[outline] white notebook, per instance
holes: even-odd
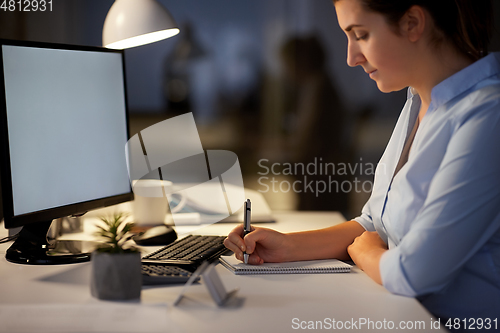
[[[253,265],[245,264],[237,259],[233,256],[223,256],[219,259],[222,265],[237,275],[262,274],[290,274],[323,273],[349,273],[352,266],[341,261],[334,259],[302,261],[279,263],[265,263],[261,265]]]

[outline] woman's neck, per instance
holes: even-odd
[[[441,49],[426,53],[426,57],[420,57],[417,65],[415,68],[417,72],[415,83],[411,86],[416,89],[421,99],[423,108],[421,110],[421,116],[422,118],[431,102],[431,94],[432,90],[436,85],[473,63],[473,61],[461,53],[458,53],[453,47],[442,47]]]

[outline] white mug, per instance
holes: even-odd
[[[169,210],[169,204],[167,197],[164,196],[165,193],[173,193],[173,183],[169,181],[150,179],[142,179],[133,181],[133,187],[135,199],[133,203],[134,222],[138,225],[157,225],[165,223],[165,218]],[[186,205],[187,198],[181,194],[172,194],[180,197],[179,203],[174,208],[169,211],[172,213],[177,213]]]

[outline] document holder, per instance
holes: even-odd
[[[227,292],[218,274],[215,269],[216,264],[212,263],[209,263],[206,261],[195,271],[187,282],[179,295],[173,304],[175,307],[179,304],[188,288],[189,288],[196,279],[200,276],[202,277],[203,283],[208,290],[212,298],[219,307],[223,307],[228,304],[231,299],[234,299],[236,294],[238,290],[237,288],[229,292]]]

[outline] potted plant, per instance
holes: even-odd
[[[140,251],[133,246],[129,245],[128,241],[131,236],[130,230],[133,224],[125,222],[127,215],[123,213],[117,213],[110,217],[101,217],[102,224],[97,226],[99,230],[95,235],[104,240],[104,244],[92,253],[92,260],[91,293],[94,297],[105,300],[131,300],[140,299],[142,285],[141,264],[141,258]]]

